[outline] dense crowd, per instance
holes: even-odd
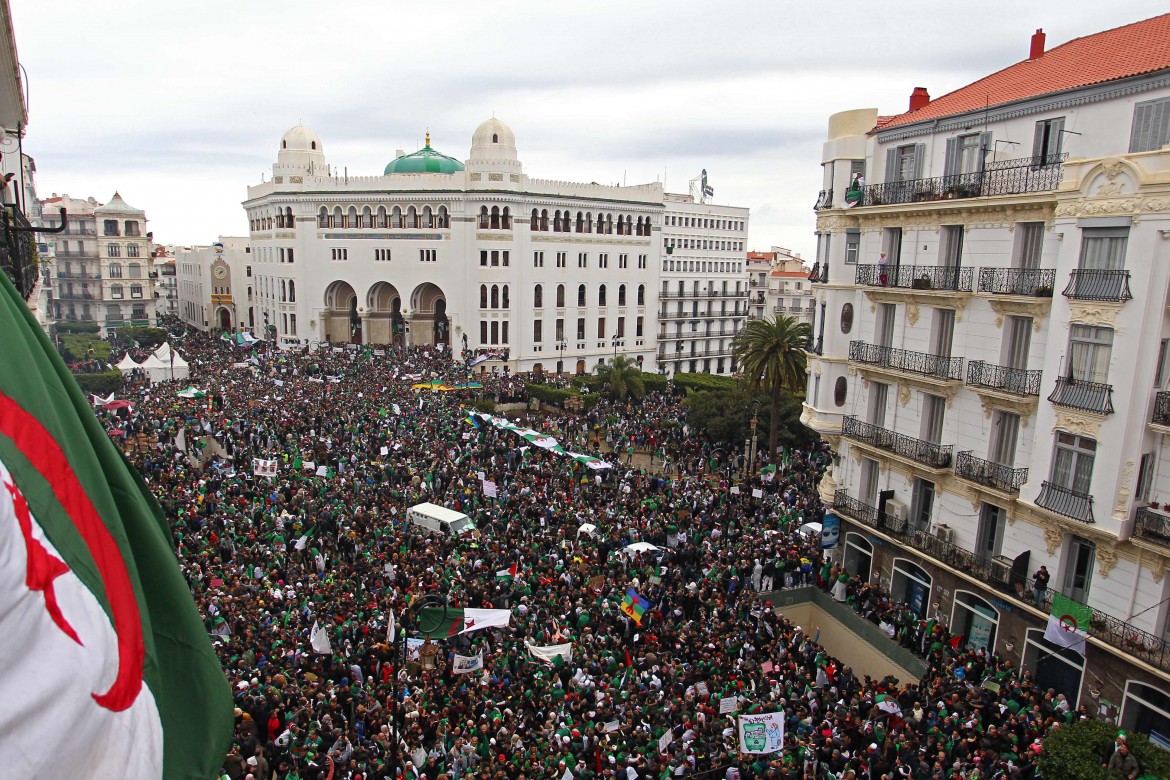
[[[1062,698],[1036,688],[998,657],[952,646],[944,627],[925,623],[871,584],[855,580],[821,555],[819,537],[800,534],[802,523],[821,520],[816,489],[828,457],[823,450],[787,453],[780,470],[728,485],[721,455],[686,425],[678,400],[667,392],[628,404],[604,401],[588,412],[561,416],[519,413],[523,425],[557,438],[566,449],[606,458],[612,468],[594,469],[467,415],[479,398],[522,394],[518,378],[473,371],[439,350],[328,350],[303,354],[242,348],[192,332],[172,341],[192,366],[189,381],[129,387],[130,410],[100,414],[168,511],[178,556],[236,697],[236,730],[223,775],[232,780],[371,779],[665,778],[702,775],[736,778],[1032,778],[1044,733],[1077,716]],[[930,672],[919,682],[861,677],[825,652],[815,626],[795,626],[764,599],[770,590],[804,584],[821,585],[925,657]],[[391,618],[409,634],[412,602],[436,593],[451,606],[509,609],[511,625],[413,646],[404,664],[388,636]],[[720,711],[731,696],[737,712],[785,712],[786,748],[772,755],[741,755],[733,716]],[[473,516],[478,531],[454,538],[424,533],[406,522],[406,508],[426,500]],[[639,625],[618,607],[630,588],[651,604]],[[528,649],[569,642],[572,656],[546,663]],[[455,675],[451,659],[483,653],[483,672]],[[484,386],[441,392],[410,388],[434,377],[454,386],[472,379]],[[324,626],[332,652],[313,652],[313,625]],[[277,477],[255,476],[254,458],[278,461]],[[208,393],[206,399],[181,399],[176,392],[188,383]],[[624,548],[638,540],[662,550],[633,554]]]

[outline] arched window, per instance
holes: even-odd
[[[288,286],[288,295],[290,303],[295,303],[295,281],[289,279]]]
[[[391,217],[391,228],[399,229],[403,227],[403,214],[400,206],[396,205],[392,208]]]
[[[430,206],[424,206],[422,213],[422,228],[433,229],[434,227],[433,213]]]
[[[141,265],[137,263],[129,263],[127,267],[127,278],[136,279],[142,278]]]
[[[287,302],[287,293],[286,282],[282,279],[280,282],[280,290],[281,302]]]
[[[626,284],[620,284],[618,291],[618,306],[626,306]]]
[[[331,218],[330,227],[337,228],[344,227],[344,219],[342,210],[340,206],[335,206],[332,213]]]
[[[955,590],[950,627],[950,632],[960,636],[961,646],[965,647],[993,652],[999,621],[999,612],[989,602],[972,592],[963,590]]]
[[[1170,732],[1170,694],[1160,689],[1138,681],[1131,680],[1126,683],[1120,722],[1122,728],[1143,733],[1164,735]]]
[[[507,309],[510,308],[510,304],[509,285],[503,285],[502,289],[502,293],[501,308]]]
[[[597,217],[597,225],[596,232],[599,234],[605,234],[605,218],[604,214],[599,213]]]
[[[533,208],[531,213],[530,222],[530,231],[539,231],[539,213],[538,209]]]
[[[582,284],[578,286],[577,299],[577,306],[582,307],[586,306],[586,285]]]
[[[587,212],[585,220],[585,232],[592,233],[594,228],[592,214]]]
[[[347,218],[346,227],[360,227],[359,219],[357,210],[355,206],[350,206],[347,211],[346,218]]]
[[[850,575],[859,577],[863,582],[869,583],[873,556],[873,545],[864,535],[857,533],[846,533],[845,538],[845,547],[843,565],[845,569]]]
[[[541,211],[540,228],[538,228],[542,231],[549,231],[549,219],[547,209]]]
[[[576,219],[576,232],[581,233],[585,232],[584,216],[582,212],[578,211]]]
[[[512,229],[512,217],[510,211],[510,207],[504,207],[502,213],[502,221],[501,225],[502,229]]]
[[[285,210],[285,217],[286,227],[291,228],[295,226],[295,223],[291,207],[287,207]]]
[[[316,141],[311,141],[311,149],[316,151],[317,147]]]
[[[490,229],[498,229],[501,227],[500,220],[500,212],[499,207],[493,206],[491,210],[490,223]]]
[[[380,205],[377,210],[376,215],[376,228],[385,229],[388,227],[388,216],[384,205]]]
[[[488,305],[488,289],[486,285],[481,285],[480,290],[480,309],[486,309]]]
[[[420,226],[419,216],[416,208],[414,205],[410,205],[407,210],[406,217],[407,227],[414,229],[418,229]]]
[[[557,286],[556,297],[556,306],[562,308],[565,306],[565,286],[562,284]]]
[[[444,206],[440,206],[438,210],[438,222],[437,227],[441,229],[447,229],[450,227],[449,214],[447,208]]]
[[[124,298],[124,288],[121,284],[116,284],[111,286],[111,299],[120,299]]]
[[[627,215],[626,220],[625,235],[632,235],[633,231],[632,224],[633,226],[632,217],[633,216]]]
[[[607,290],[605,284],[600,284],[598,292],[598,306],[607,306]]]
[[[498,135],[499,134],[493,134],[492,137],[492,143],[494,144],[499,142]]]
[[[491,296],[491,308],[494,309],[499,308],[499,287],[496,285],[492,285],[490,290]]]
[[[109,263],[108,269],[110,278],[122,278],[123,274],[121,263]]]
[[[932,576],[912,561],[902,558],[894,558],[891,582],[891,592],[895,601],[906,603],[909,609],[920,617],[924,617],[931,605],[930,598],[932,586]]]
[[[534,301],[533,306],[538,309],[543,307],[543,285],[537,284],[534,289]]]
[[[490,226],[490,218],[488,209],[486,206],[482,206],[480,210],[479,219],[479,229],[488,229]]]
[[[637,292],[637,306],[645,306],[645,285],[639,285]]]

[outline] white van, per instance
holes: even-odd
[[[432,533],[450,536],[456,536],[475,530],[474,521],[467,515],[448,508],[430,503],[423,503],[409,508],[407,512],[407,518],[414,525]]]

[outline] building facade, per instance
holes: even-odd
[[[52,273],[52,315],[55,320],[98,322],[104,335],[123,325],[154,325],[156,320],[155,295],[156,272],[153,262],[145,212],[130,206],[116,192],[107,204],[98,203],[94,198],[82,199],[54,195],[41,202],[42,220],[48,226],[60,225],[59,210],[64,207],[68,214],[65,230],[59,233],[41,234],[41,241],[51,246],[51,253],[55,260]]]
[[[749,217],[748,208],[714,205],[692,196],[666,193],[662,228],[664,253],[661,258],[657,332],[658,348],[656,358],[659,369],[672,375],[678,372],[734,373],[732,340],[748,318],[748,287],[745,266],[745,254]]]
[[[774,247],[768,252],[748,252],[747,265],[749,276],[749,312],[753,318],[774,317],[778,315],[788,316],[800,322],[812,323],[815,315],[815,301],[812,294],[813,290],[809,277],[810,269],[805,266],[800,256],[782,247]]]
[[[284,341],[430,345],[460,354],[486,353],[514,371],[589,371],[616,354],[626,354],[653,371],[664,206],[661,185],[613,186],[535,179],[524,173],[512,131],[501,121],[491,118],[474,131],[469,159],[465,163],[437,152],[429,143],[413,154],[397,154],[380,176],[341,176],[327,164],[322,141],[309,129],[298,125],[283,136],[271,179],[250,188],[244,206],[248,214],[257,317],[270,337]]]
[[[1038,31],[1026,60],[936,100],[915,88],[908,112],[890,117],[867,108],[831,116],[822,159],[825,181],[817,209],[818,257],[811,274],[817,306],[804,420],[832,442],[837,456],[821,495],[843,522],[839,555],[849,572],[883,583],[920,615],[946,622],[964,641],[1014,658],[1049,686],[1129,727],[1170,737],[1170,503],[1170,400],[1167,354],[1170,338],[1170,15],[1078,39],[1048,51]],[[1045,641],[1043,631],[1055,592],[1089,606],[1094,614],[1086,658]],[[1043,566],[1051,577],[1047,589],[1034,594],[1031,576]]]
[[[264,311],[256,307],[257,301],[253,284],[252,253],[248,238],[221,236],[215,244],[205,246],[171,247],[167,250],[174,256],[178,299],[177,316],[197,329],[233,332],[245,330],[261,337],[272,321],[264,322]],[[294,310],[290,325],[286,311],[282,333],[295,333],[300,329]],[[291,287],[292,303],[296,303],[296,282]],[[284,302],[288,302],[289,286],[286,282]]]

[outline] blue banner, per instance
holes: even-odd
[[[822,520],[822,535],[821,544],[822,550],[829,550],[834,549],[838,546],[840,534],[840,517],[830,512],[825,514]]]

